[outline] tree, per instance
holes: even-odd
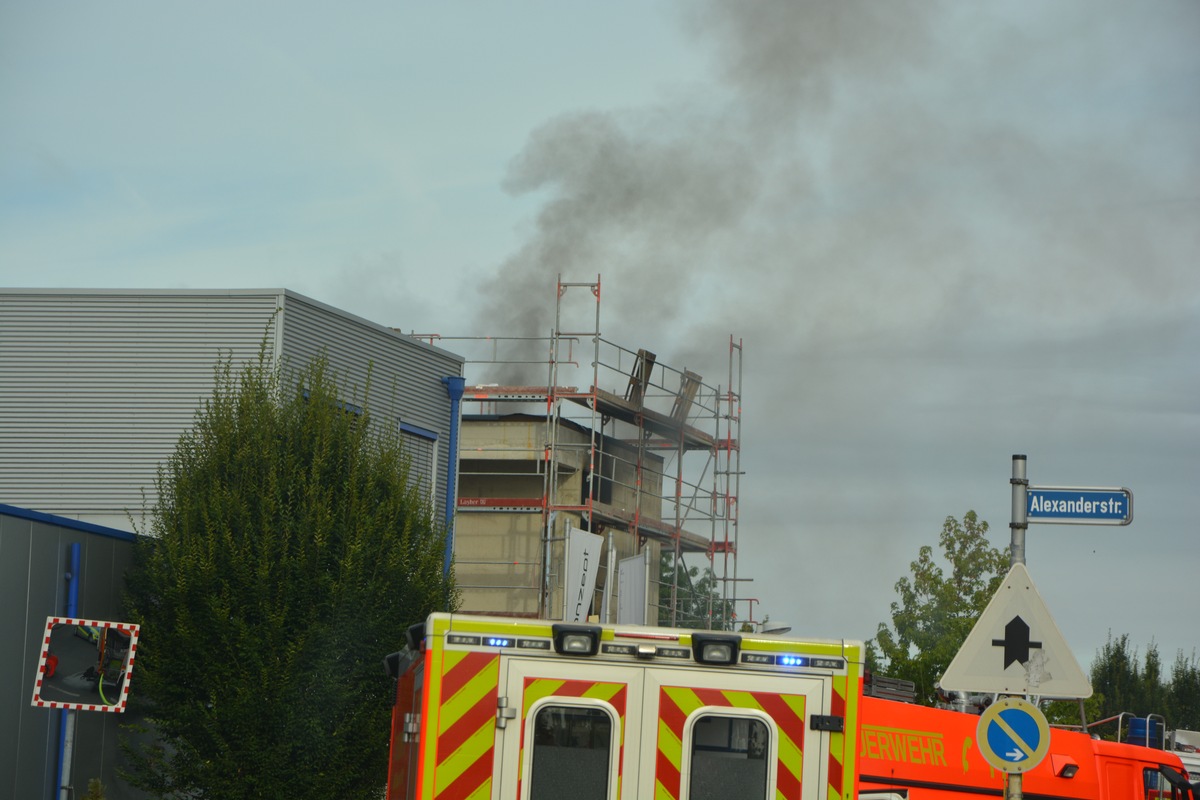
[[[1152,643],[1147,647],[1144,658],[1140,658],[1127,633],[1115,638],[1111,633],[1092,663],[1089,676],[1096,702],[1095,713],[1089,708],[1089,720],[1112,718],[1124,712],[1142,717],[1152,714],[1164,715],[1168,728],[1200,729],[1200,667],[1194,654],[1189,660],[1180,650],[1173,665],[1169,682],[1164,681],[1162,663],[1156,646]],[[1113,724],[1103,733],[1110,738],[1116,738],[1116,728]]]
[[[1167,690],[1167,720],[1171,727],[1192,730],[1200,730],[1200,664],[1194,651],[1189,659],[1180,649],[1172,666],[1171,680]]]
[[[1010,567],[1008,554],[990,546],[986,538],[988,523],[977,518],[975,511],[967,511],[960,524],[954,517],[946,517],[939,540],[943,556],[949,564],[949,574],[935,561],[932,546],[923,546],[910,566],[913,577],[902,577],[894,586],[901,599],[891,604],[892,627],[880,622],[874,640],[868,647],[869,660],[890,676],[912,681],[916,686],[916,701],[931,704],[936,700],[935,684],[956,654]]]
[[[1098,694],[1100,699],[1099,715],[1103,718],[1108,718],[1124,711],[1140,715],[1149,713],[1149,709],[1143,710],[1143,683],[1137,651],[1130,643],[1128,634],[1123,634],[1114,640],[1110,633],[1108,640],[1098,653],[1091,667],[1090,678],[1094,693]]]
[[[263,354],[235,374],[228,360],[217,367],[214,391],[157,476],[158,501],[149,536],[139,537],[127,586],[130,618],[143,626],[137,661],[138,681],[131,698],[150,720],[151,744],[125,743],[133,765],[127,779],[160,797],[280,798],[376,798],[385,781],[393,685],[382,667],[383,656],[399,648],[405,627],[455,602],[453,581],[443,576],[444,535],[414,480],[396,432],[371,420],[367,389],[347,405],[322,358],[295,374],[268,366]]]
[[[687,567],[681,559],[675,564],[674,553],[663,551],[660,560],[658,625],[697,629],[733,630],[735,615],[732,602],[723,599],[718,584],[718,580],[711,568]],[[675,620],[673,624],[671,609],[671,590],[677,580]]]

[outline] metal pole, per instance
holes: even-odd
[[[458,493],[459,447],[458,443],[462,416],[461,402],[465,389],[465,379],[460,376],[448,376],[441,379],[446,389],[450,402],[451,415],[450,419],[448,468],[444,502],[444,519],[446,531],[443,571],[444,578],[448,578],[453,561],[455,533],[456,500]],[[436,484],[437,475],[430,475],[431,484]],[[451,610],[448,605],[450,597],[447,597],[447,611]]]
[[[62,709],[60,713],[60,755],[58,789],[58,796],[63,800],[67,800],[73,792],[72,783],[73,755],[75,740],[76,710]],[[66,611],[66,617],[71,618],[78,616],[78,604],[81,564],[81,543],[71,543],[69,551],[68,593]]]
[[[615,552],[612,529],[607,532],[607,553],[606,576],[602,603],[601,620],[606,623],[614,622],[611,603],[612,587],[615,577]]]
[[[1028,525],[1027,520],[1027,503],[1028,481],[1026,475],[1027,460],[1025,455],[1016,454],[1012,455],[1011,499],[1011,521],[1010,566],[1020,563],[1025,565],[1025,538]],[[1023,800],[1022,777],[1021,773],[1009,773],[1007,777],[1004,796],[1006,800]]]
[[[563,575],[568,577],[570,561],[571,541],[571,536],[572,526],[569,517],[565,522],[565,532],[563,570]],[[563,581],[563,607],[561,620],[565,621],[569,621],[569,600],[566,582],[568,578],[564,576]]]
[[[1010,566],[1026,563],[1025,542],[1027,527],[1027,504],[1028,482],[1026,475],[1026,455],[1014,454],[1012,458],[1012,476],[1010,480],[1012,501],[1010,529],[1011,533],[1010,556]]]

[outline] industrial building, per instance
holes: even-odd
[[[463,611],[563,619],[571,613],[609,621],[675,624],[679,583],[659,580],[661,563],[710,567],[728,603],[741,603],[737,570],[741,402],[741,342],[731,339],[723,384],[662,362],[648,349],[629,349],[601,337],[599,277],[594,283],[557,283],[554,328],[546,338],[418,336],[360,318],[287,290],[0,290],[0,565],[4,565],[0,626],[18,646],[5,657],[0,706],[16,756],[0,760],[0,795],[39,797],[62,784],[82,795],[91,776],[104,778],[111,800],[129,796],[113,776],[117,715],[93,717],[73,735],[104,746],[59,777],[64,723],[29,703],[45,619],[66,614],[70,579],[87,587],[75,612],[95,619],[116,613],[135,534],[149,531],[156,473],[212,390],[219,361],[239,365],[263,356],[270,365],[303,366],[321,354],[346,388],[349,409],[370,380],[372,418],[395,422],[437,516],[447,524]],[[569,543],[583,533],[596,541],[586,598],[576,589]],[[558,323],[566,317],[595,320],[576,331]],[[584,313],[568,312],[563,304],[582,299]]]
[[[224,358],[235,368],[262,355],[270,365],[304,366],[321,353],[346,389],[347,408],[358,406],[370,376],[372,418],[394,422],[413,460],[412,477],[427,490],[437,517],[451,519],[454,508],[454,455],[463,367],[461,357],[287,290],[58,290],[0,289],[0,597],[0,628],[8,645],[0,662],[0,733],[9,744],[0,758],[0,797],[57,797],[60,785],[83,797],[91,777],[103,780],[109,800],[136,796],[115,777],[119,714],[79,711],[70,736],[60,710],[30,705],[48,616],[115,621],[136,533],[148,531],[157,471],[213,390],[217,365]],[[65,753],[75,753],[68,770],[58,774]]]

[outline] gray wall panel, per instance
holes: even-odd
[[[53,290],[0,289],[0,502],[115,527],[147,529],[145,514],[153,505],[156,468],[170,455],[212,388],[214,366],[219,358],[231,356],[236,364],[255,358],[265,344],[269,358],[282,357],[300,367],[325,350],[335,371],[354,385],[365,387],[368,365],[373,365],[372,403],[379,413],[438,433],[436,502],[441,502],[451,460],[448,445],[450,403],[440,378],[462,374],[462,358],[368,321],[284,290],[189,291]]]
[[[0,293],[0,501],[55,514],[115,524],[131,512],[137,517],[143,508],[142,488],[152,494],[156,465],[173,451],[181,431],[189,427],[202,400],[211,393],[214,366],[219,358],[232,356],[236,362],[255,357],[271,326],[280,295],[279,291],[193,293],[5,290]],[[269,352],[274,352],[274,339],[268,339]]]
[[[17,798],[29,795],[40,782],[30,785],[19,783],[18,765],[34,756],[40,761],[42,755],[33,739],[36,735],[30,699],[33,684],[26,682],[26,655],[28,648],[27,580],[29,571],[31,541],[28,522],[0,515],[0,640],[11,644],[0,658],[0,720],[6,720],[4,734],[7,741],[15,741],[15,747],[0,747],[0,796]]]
[[[39,709],[30,704],[47,616],[65,615],[70,544],[81,544],[79,615],[89,618],[119,620],[124,569],[132,557],[132,543],[116,532],[104,533],[92,526],[12,510],[0,511],[0,636],[13,645],[0,660],[0,736],[13,745],[0,748],[0,797],[29,798],[50,797],[58,772],[60,710]],[[75,760],[71,778],[78,797],[85,793],[88,778],[101,777],[109,800],[120,800],[142,796],[120,783],[115,773],[119,755],[118,726],[129,721],[124,715],[102,712],[76,712]]]
[[[441,378],[462,375],[462,360],[459,356],[417,341],[377,324],[335,310],[288,292],[284,302],[284,317],[281,352],[285,362],[300,368],[322,353],[347,387],[355,387],[361,395],[370,379],[370,406],[377,420],[384,416],[395,422],[402,421],[437,433],[435,505],[440,508],[449,467],[448,442],[450,427],[450,402]],[[423,450],[414,454],[415,467],[431,461]]]

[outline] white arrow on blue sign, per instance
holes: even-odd
[[[1006,697],[997,701],[982,714],[976,730],[977,744],[981,754],[992,766],[1009,774],[1023,773],[1033,768],[1043,760],[1049,748],[1050,736],[1048,725],[1044,716],[1036,706],[1020,698]]]
[[[1032,523],[1127,525],[1132,521],[1132,492],[1125,488],[1095,488],[1041,487],[1029,486],[1027,492],[1027,522]]]

